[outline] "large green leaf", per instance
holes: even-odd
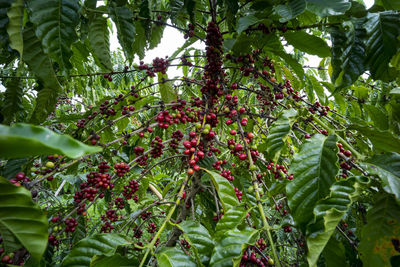
[[[211,237],[207,229],[198,222],[192,221],[184,221],[177,226],[184,232],[185,238],[191,245],[194,249],[197,258],[199,263],[206,265],[209,261],[211,256],[212,250],[214,246],[214,242]],[[235,209],[230,209],[233,210]]]
[[[289,133],[290,132],[293,121],[291,118],[295,117],[298,111],[291,109],[283,112],[279,117],[269,128],[269,132],[266,140],[267,152],[267,157],[275,162],[276,162],[280,155],[280,153],[284,146],[284,144]]]
[[[399,238],[400,234],[400,206],[397,205],[391,195],[383,194],[378,196],[374,205],[367,213],[367,223],[362,230],[362,238],[359,247],[359,251],[364,267],[387,266],[391,266],[389,257],[399,255],[391,241],[393,239]]]
[[[145,52],[146,44],[146,38],[144,38],[145,34],[145,30],[141,24],[140,21],[136,21],[135,25],[136,33],[133,44],[132,43],[133,52],[137,54],[140,59],[143,59],[145,55],[144,50]]]
[[[139,263],[137,259],[129,259],[125,257],[124,257],[117,253],[111,256],[95,256],[91,262],[89,267],[108,267],[112,266],[125,267],[139,266]]]
[[[13,2],[13,0],[2,0],[4,1],[0,1],[0,47],[2,47],[6,45],[9,41],[8,35],[7,32],[7,26],[9,22],[9,17],[8,19],[7,12],[8,10],[11,6]]]
[[[358,125],[354,124],[350,126],[350,129],[354,129],[360,132],[361,133],[371,141],[376,151],[396,152],[400,152],[400,138],[389,131],[382,131],[377,128],[370,127],[366,125]]]
[[[224,236],[226,232],[235,228],[243,222],[247,214],[247,211],[240,207],[237,208],[228,210],[222,217],[218,222],[215,228],[215,232],[214,236],[219,237],[220,237]]]
[[[14,244],[6,244],[6,247],[14,247],[17,240],[25,247],[36,261],[40,261],[40,260],[47,246],[48,238],[48,226],[47,219],[38,206],[33,202],[31,193],[22,186],[18,187],[9,183],[6,179],[0,177],[0,235],[8,236],[3,240],[6,242],[11,242]],[[16,239],[10,238],[11,236]]]
[[[289,172],[294,174],[294,179],[287,184],[286,188],[289,206],[291,209],[294,220],[305,231],[305,225],[309,223],[314,216],[312,212],[318,200],[322,199],[329,194],[329,189],[336,180],[336,176],[339,170],[338,163],[338,149],[336,145],[337,137],[333,135],[327,137],[320,134],[317,134],[306,141],[302,146],[299,152],[294,155]]]
[[[283,22],[290,20],[296,17],[305,11],[306,7],[306,1],[304,0],[289,0],[287,4],[285,5],[279,5],[275,7],[275,10],[281,18],[280,21]]]
[[[23,39],[24,37],[24,47],[23,58],[24,62],[28,65],[30,70],[38,77],[40,81],[50,88],[51,88],[55,91],[60,90],[60,85],[55,74],[50,58],[45,54],[42,48],[40,40],[36,36],[32,24],[27,23],[24,28]]]
[[[388,11],[387,12],[375,13],[369,13],[367,22],[365,24],[368,34],[368,39],[366,45],[366,55],[367,63],[371,72],[372,77],[375,79],[379,79],[386,80],[390,79],[390,74],[388,64],[397,51],[397,38],[400,34],[400,16],[398,12]]]
[[[323,257],[324,257],[326,266],[329,267],[336,267],[338,266],[345,267],[349,266],[346,261],[345,249],[342,243],[339,241],[333,236],[331,236],[322,253]]]
[[[9,17],[9,22],[7,28],[7,32],[9,36],[10,46],[12,48],[18,51],[21,57],[22,57],[23,51],[23,46],[22,27],[23,13],[23,9],[24,1],[22,0],[15,0],[9,9],[7,13],[8,19]]]
[[[258,22],[259,20],[256,16],[252,15],[248,15],[244,17],[239,18],[238,25],[236,30],[238,34],[242,33],[245,30],[252,25]]]
[[[223,177],[217,173],[207,170],[206,171],[209,175],[209,177],[211,177],[213,183],[217,191],[218,195],[223,207],[225,212],[226,212],[233,207],[238,206],[239,202],[237,198],[233,187],[226,178]]]
[[[347,22],[342,26],[331,27],[332,50],[331,48],[332,56],[331,62],[332,68],[332,82],[339,88],[341,88],[353,84],[361,74],[365,71],[366,67],[364,62],[365,60],[365,45],[364,41],[366,36],[366,32],[364,28],[361,20],[357,21]]]
[[[382,155],[377,155],[367,160],[369,166],[368,171],[370,174],[374,174],[379,176],[382,182],[382,186],[385,191],[390,194],[394,195],[397,202],[400,206],[400,154],[396,153],[386,153]]]
[[[225,235],[216,245],[213,250],[213,252],[209,266],[214,267],[225,267],[238,266],[241,260],[243,254],[243,250],[249,245],[253,245],[259,237],[259,231],[251,228],[246,228],[242,230],[235,229],[228,231]]]
[[[96,15],[91,18],[89,25],[89,33],[88,37],[93,53],[94,59],[95,57],[96,62],[100,67],[109,71],[112,70],[112,66],[110,52],[109,33],[107,23],[107,19],[100,15]]]
[[[83,156],[86,154],[93,154],[102,150],[98,147],[88,146],[74,139],[67,135],[60,135],[55,133],[48,129],[43,127],[26,124],[14,124],[12,127],[8,126],[0,125],[0,143],[2,148],[0,151],[0,157],[5,158],[14,158],[38,155],[44,155],[56,153],[60,153],[72,158],[78,158]]]
[[[28,2],[28,6],[31,12],[30,20],[35,25],[36,29],[35,31],[42,43],[44,51],[54,60],[59,64],[62,70],[71,68],[72,66],[69,60],[72,54],[70,45],[77,39],[77,35],[75,29],[79,21],[79,0],[32,0]]]
[[[389,125],[388,116],[386,110],[378,106],[374,106],[369,104],[366,104],[362,106],[367,112],[369,116],[373,122],[375,126],[379,128],[381,130],[387,130],[389,129]]]
[[[285,39],[289,44],[302,51],[312,55],[316,55],[322,58],[331,56],[330,49],[326,42],[320,38],[316,36],[307,33],[303,31],[289,31],[284,34]]]
[[[9,124],[14,120],[15,116],[19,114],[24,108],[22,104],[23,91],[21,79],[15,78],[13,79],[9,79],[5,84],[6,90],[4,96],[4,101],[3,106],[1,112],[4,117],[4,119],[3,123],[5,124]]]
[[[224,0],[225,7],[226,7],[225,11],[225,15],[227,19],[228,25],[230,29],[234,29],[234,27],[236,23],[236,15],[239,9],[239,6],[238,1],[234,0]]]
[[[96,260],[98,256],[104,255],[110,257],[114,255],[118,247],[131,244],[124,236],[117,234],[108,233],[106,234],[98,234],[94,236],[86,238],[77,243],[69,253],[64,259],[61,266],[78,267],[87,266],[91,266],[91,261]]]
[[[116,7],[118,6],[113,6],[110,10],[111,17],[115,24],[117,29],[119,43],[120,43],[122,47],[126,57],[129,61],[133,61],[134,53],[132,46],[135,40],[135,35],[136,31],[134,23],[134,17],[132,11],[128,7],[124,6]],[[142,38],[146,38],[143,35]]]
[[[303,67],[299,62],[299,61],[295,59],[292,55],[288,54],[282,49],[283,50],[273,50],[273,52],[276,56],[277,55],[282,58],[285,62],[285,63],[291,67],[298,77],[300,81],[303,80],[305,74],[304,71]]]
[[[165,247],[163,248],[157,252],[156,257],[158,265],[158,266],[167,267],[193,267],[197,266],[190,256],[186,254],[181,250],[175,247]]]
[[[330,187],[330,194],[328,197],[317,202],[314,209],[315,221],[307,226],[307,243],[308,251],[307,258],[310,266],[315,266],[321,253],[331,237],[338,223],[348,210],[353,202],[358,198],[363,189],[368,184],[369,179],[365,177],[352,177],[344,181],[337,182]]]
[[[307,0],[307,10],[308,10],[314,13],[319,16],[323,17],[328,16],[341,15],[345,13],[351,6],[351,1],[347,0]]]

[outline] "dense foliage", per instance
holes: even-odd
[[[398,1],[378,0],[368,10],[362,1],[350,0],[169,0],[0,0],[0,78],[5,89],[0,93],[0,264],[34,266],[294,266],[400,266],[400,5]],[[150,62],[133,63],[159,44],[166,27],[173,27],[184,34],[186,43],[167,57],[161,55]],[[115,31],[122,49],[110,53],[110,36]],[[183,77],[167,77],[170,67],[176,67],[183,72]],[[307,66],[310,54],[320,58],[319,66]],[[193,47],[196,42],[204,43],[204,50]]]

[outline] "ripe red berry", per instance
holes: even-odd
[[[239,159],[241,160],[245,160],[247,157],[248,156],[244,153],[240,153],[242,154],[239,154]]]
[[[231,131],[230,129],[230,134],[232,135],[236,135],[237,131],[236,133],[236,130],[232,129]]]

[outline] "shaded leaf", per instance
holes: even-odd
[[[10,8],[8,10],[7,15],[9,19],[9,22],[7,26],[7,32],[9,36],[10,46],[12,48],[18,51],[20,56],[22,57],[23,51],[23,42],[22,31],[23,9],[23,4],[24,4],[23,0],[15,0],[12,4]]]
[[[166,103],[168,103],[174,100],[177,100],[177,96],[173,88],[172,83],[171,81],[165,81],[169,79],[168,78],[167,74],[165,74],[157,73],[159,85],[159,90],[161,95],[161,99]]]
[[[112,65],[111,61],[110,52],[109,33],[107,25],[107,19],[100,15],[94,15],[89,22],[89,32],[88,37],[93,53],[96,63],[103,69],[108,71],[112,70]]]
[[[304,0],[289,0],[287,4],[288,5],[279,5],[275,7],[275,10],[277,14],[281,17],[280,22],[283,22],[288,21],[296,17],[305,11],[306,7],[306,1]]]
[[[23,90],[21,80],[22,79],[14,78],[6,81],[5,85],[6,89],[4,96],[4,100],[3,105],[1,112],[4,117],[3,124],[10,124],[14,120],[15,116],[19,114],[24,108],[22,104]]]
[[[243,222],[248,212],[242,208],[234,208],[236,209],[231,209],[224,213],[222,217],[218,222],[215,228],[215,236],[219,236],[219,238],[225,235],[226,232],[235,228]]]
[[[258,18],[253,15],[248,15],[244,17],[239,18],[238,25],[236,30],[238,34],[240,34],[244,31],[250,26],[258,22],[259,20]]]
[[[90,265],[90,267],[108,267],[112,266],[125,267],[139,266],[139,263],[137,259],[129,259],[117,253],[111,256],[95,256]]]
[[[36,261],[40,261],[41,258],[47,246],[48,238],[48,226],[47,219],[40,209],[32,200],[32,195],[28,190],[21,186],[18,187],[9,183],[6,179],[0,177],[0,234],[6,236],[5,242],[13,242],[13,244],[8,243],[6,247],[14,247],[18,244],[14,243],[17,240],[25,247]],[[15,239],[11,238],[11,234]],[[6,230],[3,234],[4,228]]]
[[[325,259],[326,265],[328,267],[333,267],[340,266],[344,267],[349,265],[346,261],[345,249],[342,243],[337,240],[333,235],[329,240],[322,253]]]
[[[319,16],[324,17],[328,16],[341,15],[345,13],[351,6],[351,2],[348,0],[307,0],[307,10],[308,10],[314,13]]]
[[[377,151],[398,152],[400,152],[400,138],[389,131],[382,131],[377,128],[370,127],[366,125],[362,125],[354,124],[349,126],[350,129],[354,129],[358,131],[371,141],[374,147]]]
[[[181,250],[175,247],[165,247],[158,251],[156,255],[157,262],[159,266],[168,267],[189,267],[193,266],[193,267],[197,266],[190,256],[186,254]]]
[[[364,267],[381,266],[390,266],[390,257],[398,254],[391,241],[393,239],[399,238],[400,228],[400,208],[391,196],[386,194],[378,195],[374,205],[367,213],[367,223],[362,230],[362,238],[358,248]]]

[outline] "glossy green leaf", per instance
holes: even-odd
[[[95,256],[100,255],[98,256],[104,255],[110,257],[114,255],[118,247],[131,244],[124,236],[117,234],[108,233],[106,234],[98,234],[94,236],[85,238],[76,244],[62,262],[62,266],[74,267],[91,266],[91,260],[97,260]]]
[[[365,24],[368,34],[368,38],[366,44],[366,59],[373,78],[376,79],[388,80],[390,76],[388,64],[397,51],[397,38],[400,34],[400,27],[397,26],[400,24],[400,17],[398,12],[388,11],[387,12],[373,13],[369,13],[367,22]]]
[[[212,240],[211,236],[206,228],[198,222],[192,221],[184,221],[177,226],[184,232],[185,239],[191,244],[195,251],[196,257],[198,259],[198,263],[205,265],[209,262],[214,245],[214,241]]]
[[[98,147],[88,146],[74,139],[67,135],[60,135],[55,133],[48,129],[43,127],[26,124],[14,124],[12,127],[8,126],[0,125],[0,143],[2,148],[0,151],[0,157],[5,158],[14,158],[38,155],[44,155],[57,153],[66,155],[67,157],[76,158],[82,157],[86,154],[93,154],[102,150]]]
[[[378,175],[381,180],[383,189],[388,193],[394,195],[397,202],[400,206],[400,154],[396,153],[386,153],[381,155],[377,155],[367,160],[369,167],[368,172],[372,174]]]
[[[346,262],[345,248],[341,242],[337,240],[333,235],[329,240],[329,241],[326,245],[322,253],[323,256],[327,267],[335,267],[339,266],[346,267],[350,265]]]
[[[305,142],[302,146],[299,152],[295,154],[288,173],[294,173],[294,179],[287,184],[286,188],[289,206],[291,209],[294,220],[305,231],[305,225],[309,223],[314,216],[312,212],[318,200],[325,198],[330,193],[329,189],[336,180],[336,176],[339,170],[338,163],[338,149],[336,145],[337,137],[333,135],[327,137],[320,134],[316,134]]]
[[[371,127],[364,125],[358,125],[354,124],[349,127],[350,129],[354,129],[358,131],[371,141],[374,147],[377,151],[396,152],[400,152],[400,138],[389,131],[382,131],[377,128]]]
[[[132,61],[134,56],[134,52],[132,48],[132,44],[134,43],[136,30],[134,23],[134,16],[131,10],[127,6],[123,6],[119,7],[115,6],[111,9],[110,7],[111,17],[115,24],[117,29],[119,43],[120,43],[122,47],[126,57],[130,62]]]
[[[9,36],[10,46],[12,48],[18,51],[20,55],[20,57],[22,57],[23,51],[23,44],[22,27],[23,13],[23,9],[24,1],[22,0],[15,0],[12,4],[10,8],[8,10],[7,15],[9,19],[9,22],[7,28],[7,32]]]
[[[287,137],[291,129],[293,122],[292,118],[297,115],[297,110],[291,109],[283,112],[279,117],[269,128],[268,136],[266,140],[267,152],[267,158],[272,160],[275,162],[279,159],[280,153],[284,146]]]
[[[206,170],[206,171],[209,175],[211,178],[215,188],[216,188],[218,195],[223,207],[225,212],[234,207],[239,205],[239,202],[237,198],[233,187],[226,178],[223,177],[219,174],[212,171]]]
[[[393,89],[389,92],[391,93],[389,94],[400,95],[400,87],[398,87]]]
[[[325,41],[318,37],[307,33],[303,31],[289,31],[284,34],[285,39],[289,44],[302,51],[312,55],[316,55],[322,58],[324,57],[328,57],[331,55],[329,47]]]
[[[259,231],[251,228],[246,228],[241,231],[237,229],[231,230],[226,232],[225,236],[218,242],[214,248],[209,267],[225,267],[238,266],[239,263],[243,254],[244,249],[249,245],[253,245],[259,237]]]
[[[100,15],[96,15],[92,17],[89,23],[89,33],[88,37],[96,62],[101,68],[109,71],[112,70],[112,66],[110,52],[109,33],[107,23],[107,19]]]
[[[7,242],[11,242],[14,244],[6,244],[6,247],[14,247],[16,240],[24,246],[35,259],[35,260],[39,262],[47,246],[48,238],[48,225],[46,216],[42,212],[40,208],[32,201],[32,195],[28,190],[21,186],[18,187],[9,183],[6,179],[0,177],[0,236],[9,236],[3,241]],[[11,234],[15,239],[11,238]],[[7,230],[3,232],[5,228]]]
[[[390,257],[397,255],[399,254],[395,249],[391,241],[393,239],[399,238],[400,234],[400,206],[396,204],[392,196],[386,194],[378,195],[378,196],[372,208],[367,212],[367,223],[362,230],[362,238],[358,248],[364,267],[386,266],[390,266]]]
[[[307,10],[308,10],[314,13],[319,16],[324,17],[328,16],[341,15],[345,13],[351,6],[351,1],[347,0],[306,0],[307,2]]]
[[[59,64],[62,70],[68,69],[72,67],[69,61],[72,54],[71,48],[71,44],[77,39],[77,35],[75,29],[79,21],[79,0],[49,0],[45,1],[41,0],[32,0],[27,3],[31,13],[30,21],[36,26],[36,34],[42,43],[44,51],[54,60]]]
[[[346,23],[342,26],[338,27],[339,26],[332,27],[330,31],[332,42],[332,50],[331,48],[332,56],[331,62],[332,68],[332,81],[336,87],[341,88],[348,86],[354,83],[361,74],[365,71],[366,67],[364,62],[365,60],[365,44],[366,32],[362,25],[363,20],[359,20]]]
[[[275,10],[277,14],[281,17],[280,21],[283,22],[288,21],[296,17],[305,11],[306,7],[306,1],[304,0],[289,0],[287,4],[285,5],[279,5],[275,7]]]
[[[248,15],[244,17],[239,18],[238,25],[236,30],[238,34],[239,34],[246,30],[247,28],[256,23],[260,20],[259,19],[253,15]]]
[[[139,266],[139,261],[136,259],[129,259],[117,253],[111,256],[95,256],[91,262],[89,267],[108,267],[112,266],[125,267]]]
[[[215,228],[215,236],[220,237],[224,236],[226,232],[235,228],[243,222],[248,212],[241,207],[236,208],[228,210],[229,211],[225,212],[221,219],[218,222]]]
[[[369,183],[369,179],[365,177],[351,177],[344,181],[339,181],[333,184],[330,189],[330,195],[327,197],[317,202],[313,212],[315,216],[315,220],[307,226],[307,238],[306,236],[308,250],[307,259],[310,266],[315,266],[321,253],[331,237],[341,219],[346,213],[352,204],[359,196],[363,189]]]
[[[157,252],[156,257],[158,265],[164,267],[189,267],[193,266],[193,267],[197,266],[196,264],[191,257],[183,252],[182,250],[175,247],[164,247],[159,251]]]
[[[136,21],[135,25],[136,33],[133,44],[132,43],[133,52],[137,54],[140,59],[143,59],[145,55],[146,42],[146,38],[142,38],[145,36],[145,30],[142,26],[140,22],[141,21]]]
[[[14,119],[24,108],[22,104],[23,91],[21,79],[13,78],[15,79],[8,79],[5,84],[6,90],[4,96],[4,102],[2,107],[1,112],[4,117],[3,124],[10,124]]]

